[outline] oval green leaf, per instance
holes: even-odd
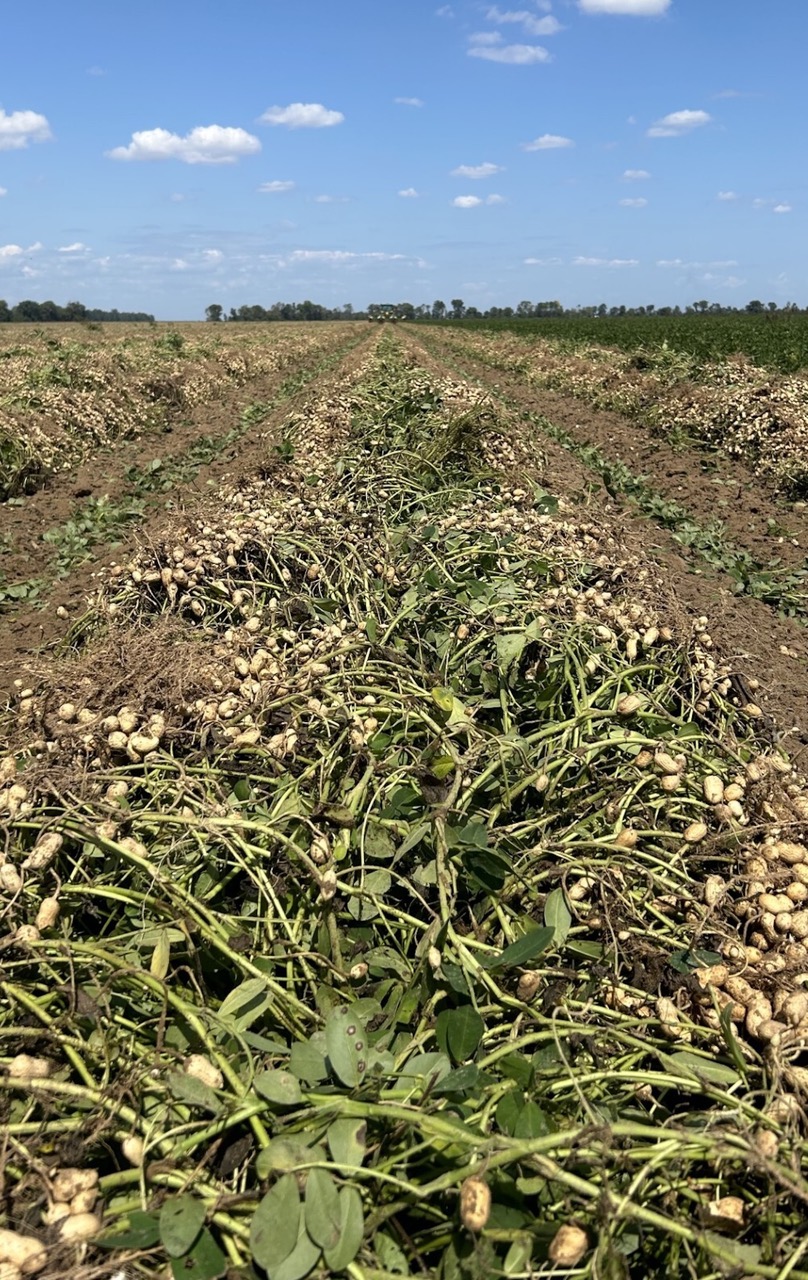
[[[356,1258],[362,1243],[364,1228],[364,1219],[361,1196],[356,1187],[348,1186],[339,1193],[340,1231],[339,1240],[335,1247],[324,1251],[326,1263],[334,1271],[344,1270]]]
[[[255,1261],[274,1277],[274,1271],[292,1252],[297,1244],[302,1215],[299,1190],[296,1178],[289,1173],[280,1178],[260,1202],[253,1216],[250,1228],[250,1245]]]
[[[555,929],[551,926],[533,929],[504,949],[500,956],[487,962],[486,967],[490,969],[511,968],[522,966],[534,959],[548,949],[555,937]]]
[[[447,1019],[447,1041],[449,1052],[456,1063],[466,1062],[476,1052],[485,1030],[485,1025],[481,1016],[472,1006],[466,1005],[454,1010],[449,1011]]]
[[[256,1172],[259,1178],[264,1179],[274,1172],[290,1173],[327,1159],[324,1147],[308,1145],[303,1138],[291,1135],[272,1139],[267,1147],[259,1152],[256,1159]]]
[[[305,1083],[310,1084],[315,1084],[327,1079],[328,1071],[325,1056],[309,1041],[295,1043],[292,1047],[289,1060],[289,1069],[292,1074]]]
[[[305,1229],[304,1222],[301,1217],[298,1237],[295,1247],[289,1256],[271,1272],[270,1280],[303,1280],[313,1269],[321,1257],[321,1248],[312,1241]]]
[[[189,1251],[200,1232],[205,1220],[206,1212],[203,1202],[192,1195],[184,1195],[169,1199],[162,1207],[159,1220],[160,1240],[170,1257],[181,1257]]]
[[[546,926],[552,928],[554,933],[553,940],[556,945],[561,945],[566,939],[572,924],[572,918],[568,907],[563,889],[559,888],[550,893],[546,900],[544,914]]]
[[[328,1056],[333,1070],[341,1082],[349,1088],[357,1086],[365,1075],[367,1064],[367,1040],[365,1030],[358,1018],[350,1012],[344,1013],[335,1009],[328,1016],[325,1026],[325,1033]]]
[[[512,1133],[515,1138],[532,1139],[544,1136],[552,1131],[546,1115],[534,1101],[529,1100],[522,1106]]]
[[[333,1178],[327,1171],[319,1169],[311,1169],[307,1178],[304,1209],[306,1230],[313,1241],[325,1250],[333,1249],[341,1238],[341,1226],[338,1190]]]
[[[327,1133],[327,1141],[334,1163],[346,1167],[361,1167],[364,1158],[366,1147],[367,1126],[365,1121],[349,1118],[335,1120],[330,1126]]]
[[[254,1087],[259,1096],[274,1104],[286,1106],[293,1106],[302,1102],[302,1094],[299,1081],[296,1076],[289,1071],[279,1070],[267,1070],[258,1074],[254,1080]]]
[[[172,1259],[171,1267],[174,1280],[216,1280],[225,1275],[228,1267],[228,1259],[209,1230],[205,1227],[189,1252],[183,1256]]]

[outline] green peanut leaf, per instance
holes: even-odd
[[[486,968],[493,970],[503,968],[515,968],[526,964],[547,950],[554,940],[555,936],[555,927],[548,926],[529,930],[530,931],[503,950],[499,957],[487,961]]]
[[[367,1126],[365,1121],[348,1118],[335,1120],[330,1126],[327,1133],[328,1144],[334,1163],[348,1167],[361,1167],[365,1155],[366,1145]]]
[[[571,928],[572,920],[563,889],[558,888],[548,895],[545,905],[544,917],[546,925],[554,930],[553,942],[557,945],[563,944]]]
[[[466,1005],[459,1008],[441,1012],[436,1021],[436,1036],[439,1046],[450,1054],[456,1063],[464,1062],[473,1056],[481,1040],[485,1030],[485,1025],[482,1018],[472,1006]]]
[[[306,1230],[313,1241],[325,1250],[333,1249],[341,1238],[341,1227],[338,1189],[332,1177],[327,1171],[319,1169],[311,1169],[308,1175],[305,1196],[305,1218]]]
[[[280,1070],[267,1070],[258,1074],[254,1080],[254,1087],[259,1096],[274,1104],[286,1106],[293,1106],[303,1101],[299,1081],[295,1075],[288,1071]]]
[[[364,1219],[361,1196],[355,1187],[347,1186],[339,1193],[340,1233],[338,1243],[332,1248],[324,1251],[326,1263],[334,1271],[344,1270],[356,1257],[361,1246],[364,1232]]]
[[[250,1245],[254,1260],[274,1277],[274,1271],[292,1252],[297,1244],[302,1215],[299,1190],[296,1178],[289,1173],[278,1180],[260,1202],[253,1216],[250,1229]]]
[[[354,1087],[360,1083],[366,1073],[367,1051],[366,1034],[360,1021],[350,1010],[346,1013],[334,1009],[328,1016],[325,1026],[325,1033],[328,1056],[333,1070],[341,1082],[349,1088]]]
[[[171,1257],[180,1257],[187,1253],[198,1236],[205,1221],[206,1211],[202,1201],[190,1194],[167,1200],[161,1209],[159,1223],[161,1242]]]
[[[172,1274],[175,1280],[216,1280],[225,1275],[228,1268],[228,1259],[209,1230],[205,1227],[189,1252],[181,1257],[173,1258],[171,1264]]]

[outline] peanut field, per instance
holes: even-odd
[[[16,330],[0,344],[0,568],[29,549],[34,572],[0,579],[0,632],[7,633],[0,761],[0,1141],[0,1278],[255,1280],[541,1277],[808,1280],[808,787],[800,755],[808,586],[802,548],[808,383],[737,360],[694,369],[691,355],[660,351],[640,369],[624,351],[456,327],[227,324],[46,339]],[[684,458],[684,477],[628,466],[648,438]],[[577,407],[625,419],[625,459],[615,453],[616,427],[577,422]],[[88,467],[113,479],[87,499],[74,479]],[[64,492],[65,520],[36,513]]]

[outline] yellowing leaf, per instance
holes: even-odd
[[[170,942],[167,930],[161,930],[152,954],[150,964],[150,975],[161,981],[165,979],[168,972],[170,960]]]

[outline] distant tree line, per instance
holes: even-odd
[[[211,322],[221,322],[227,320],[232,322],[305,321],[320,321],[351,320],[364,318],[364,313],[355,311],[351,304],[346,304],[341,308],[331,308],[307,300],[297,303],[277,302],[268,308],[258,305],[245,305],[238,308],[231,308],[227,316],[224,307],[218,304],[212,304],[206,308],[205,319]]]
[[[757,314],[794,314],[802,310],[796,303],[788,302],[781,306],[774,302],[765,303],[755,298],[740,308],[702,299],[686,306],[609,306],[605,303],[567,308],[558,300],[536,302],[522,301],[515,307],[491,307],[483,311],[472,305],[467,306],[462,299],[452,299],[449,305],[440,299],[431,303],[372,303],[364,310],[356,310],[349,303],[340,308],[331,308],[308,300],[298,303],[278,302],[267,308],[257,305],[231,308],[228,315],[223,306],[214,303],[206,308],[205,319],[212,322],[322,321],[394,318],[408,322],[488,319],[589,317],[654,316]]]
[[[646,316],[672,316],[701,314],[724,315],[743,313],[753,314],[798,313],[802,309],[795,303],[789,302],[781,306],[774,302],[763,303],[759,300],[752,300],[742,307],[736,307],[706,300],[697,301],[684,307],[650,305],[633,307],[623,305],[610,307],[605,303],[589,306],[566,308],[557,300],[537,302],[522,301],[514,308],[492,306],[483,312],[474,306],[466,306],[462,299],[453,299],[448,307],[443,300],[437,300],[431,305],[398,304],[396,310],[402,320],[442,320],[536,318]],[[373,303],[368,309],[369,316],[384,309]]]
[[[60,322],[156,322],[153,315],[141,312],[124,312],[113,309],[109,311],[88,308],[79,302],[69,302],[64,306],[60,306],[52,301],[37,302],[32,300],[23,300],[10,308],[5,300],[0,299],[0,322],[26,322],[37,323]]]

